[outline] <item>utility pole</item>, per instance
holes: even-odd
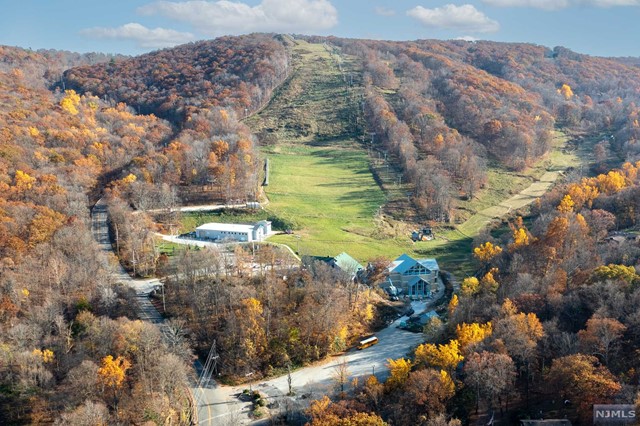
[[[161,283],[162,294],[163,310],[163,315],[166,315],[166,307],[165,296],[164,285],[165,285],[162,281]]]
[[[217,353],[216,346],[216,340],[214,340],[211,347],[201,374],[198,381],[198,388],[206,387],[211,378],[211,376],[216,369],[217,365],[217,361],[219,357]]]
[[[290,361],[288,364],[287,362],[287,372],[288,392],[288,396],[292,396],[293,395],[292,386],[291,366],[291,365]]]

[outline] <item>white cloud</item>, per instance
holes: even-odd
[[[421,6],[417,6],[406,13],[428,27],[453,29],[471,32],[496,32],[499,28],[499,23],[489,18],[483,13],[476,9],[473,5],[467,4],[459,6],[449,4],[432,9],[428,9]]]
[[[557,10],[567,8],[573,6],[593,6],[606,8],[610,7],[625,6],[640,6],[640,0],[483,0],[484,3],[492,6],[503,7],[524,7],[541,9],[546,10]]]
[[[132,40],[136,42],[139,47],[155,49],[156,48],[171,47],[180,44],[186,43],[195,39],[193,34],[170,29],[160,28],[150,29],[138,23],[129,23],[122,26],[115,28],[95,27],[82,30],[81,34],[94,38],[109,39],[117,39]]]
[[[374,8],[374,12],[378,15],[381,16],[394,16],[397,12],[393,9],[388,8],[380,6],[378,6]]]
[[[546,10],[556,10],[565,8],[570,5],[570,0],[482,0],[488,5],[500,7],[524,7],[541,9]]]
[[[214,1],[193,0],[182,2],[159,1],[140,7],[137,12],[146,15],[160,14],[172,19],[191,24],[199,31],[205,34],[214,36],[226,34],[234,34],[250,32],[292,32],[311,33],[332,28],[338,23],[337,11],[329,0],[262,0],[260,4],[253,6],[244,3],[225,0]]]
[[[470,36],[463,36],[455,38],[455,40],[465,41],[470,42],[474,42],[478,41],[478,39],[474,37]]]

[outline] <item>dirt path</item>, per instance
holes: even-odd
[[[555,182],[560,175],[560,171],[549,171],[542,176],[539,181],[534,183],[516,195],[504,201],[499,204],[485,209],[472,216],[465,222],[458,226],[458,230],[469,237],[473,237],[490,222],[494,219],[499,218],[514,210],[527,206],[547,192]]]

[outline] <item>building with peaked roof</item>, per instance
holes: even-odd
[[[345,251],[332,258],[329,263],[333,266],[336,267],[347,273],[355,275],[356,273],[364,268],[358,261],[349,255]]]
[[[253,224],[238,224],[210,223],[204,224],[196,228],[196,237],[199,239],[215,241],[233,241],[242,242],[263,241],[271,231],[271,222],[263,220]]]
[[[316,257],[317,260],[321,261],[326,263],[334,268],[338,269],[348,275],[351,279],[355,279],[355,278],[364,268],[358,261],[349,255],[345,252],[343,252],[334,257]]]
[[[391,289],[395,288],[395,291],[410,296],[415,296],[420,297],[429,296],[436,290],[437,282],[439,275],[439,265],[435,259],[415,259],[406,254],[403,254],[391,263],[388,269],[387,287]]]

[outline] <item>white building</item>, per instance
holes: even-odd
[[[271,222],[263,220],[254,224],[238,224],[210,223],[204,224],[196,228],[196,237],[199,239],[217,241],[234,241],[243,242],[262,241],[271,231]]]

